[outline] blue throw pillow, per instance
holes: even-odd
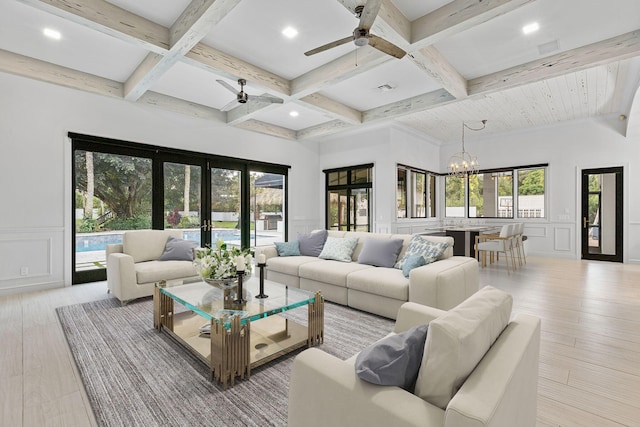
[[[378,385],[397,386],[409,391],[413,391],[422,360],[428,328],[429,324],[423,324],[412,328],[402,333],[389,336],[375,343],[358,354],[355,363],[356,374],[363,380]]]
[[[327,230],[322,230],[306,234],[298,234],[299,250],[301,255],[309,256],[318,257],[322,251],[328,234]]]
[[[411,270],[417,268],[421,266],[426,265],[426,262],[423,256],[419,254],[413,254],[406,258],[403,264],[402,269],[403,275],[408,278]]]
[[[367,238],[364,243],[363,248],[358,258],[358,263],[382,267],[393,267],[402,248],[403,243],[402,239]]]
[[[193,251],[198,245],[197,241],[192,241],[180,239],[170,236],[169,236],[167,240],[163,254],[158,259],[159,261],[178,260],[193,261],[194,257]]]
[[[277,251],[279,256],[283,257],[290,256],[300,256],[299,245],[298,240],[287,242],[274,242]]]

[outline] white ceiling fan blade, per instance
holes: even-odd
[[[235,88],[226,82],[226,81],[217,79],[219,80],[215,80],[224,87],[226,88],[233,93],[237,95],[238,91],[239,90]]]
[[[369,45],[385,53],[395,57],[399,59],[403,58],[407,53],[402,49],[392,43],[377,36],[373,35],[369,35]]]
[[[220,110],[221,111],[228,111],[239,105],[239,103],[236,98],[223,106]]]
[[[359,28],[370,30],[379,12],[381,6],[382,0],[368,0],[365,5],[360,18]]]
[[[341,45],[347,43],[351,41],[353,41],[353,36],[349,36],[342,39],[332,42],[311,50],[304,53],[306,56],[310,56],[327,50]]]
[[[263,102],[275,103],[282,104],[283,100],[279,98],[266,95],[257,96],[249,95],[249,99],[251,100]]]

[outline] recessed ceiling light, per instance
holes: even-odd
[[[533,22],[522,27],[522,30],[525,35],[533,33],[539,30],[539,25],[537,22]]]
[[[294,110],[293,110],[288,114],[292,117],[296,117],[299,116],[299,112]]]
[[[46,28],[43,30],[43,34],[47,37],[56,40],[60,40],[61,38],[61,33],[58,31],[50,28]]]
[[[298,32],[295,28],[289,26],[282,30],[282,34],[288,38],[294,38],[296,35],[297,37]]]
[[[386,92],[395,89],[395,85],[388,83],[387,83],[377,87],[378,90],[382,92]]]

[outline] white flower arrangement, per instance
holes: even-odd
[[[226,244],[222,239],[218,239],[216,243],[216,248],[207,247],[196,251],[194,264],[200,276],[204,279],[222,280],[227,279],[232,279],[237,277],[237,267],[239,262],[239,257],[243,258],[245,275],[251,275],[251,265],[252,257],[251,253],[248,249],[242,250],[237,247],[227,248]]]

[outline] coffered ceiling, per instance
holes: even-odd
[[[461,123],[488,119],[487,132],[500,132],[601,115],[629,113],[640,75],[640,1],[631,0],[384,0],[370,32],[391,42],[409,53],[399,60],[369,46],[358,48],[351,42],[312,56],[304,56],[304,52],[350,35],[359,22],[353,11],[366,0],[1,0],[0,5],[0,72],[15,74],[134,103],[144,104],[293,140],[318,139],[350,129],[385,122],[400,123],[443,143],[458,141]],[[282,99],[282,104],[251,101],[221,112],[236,96],[215,80],[223,80],[236,88],[238,78],[246,79],[248,96],[267,95]],[[522,33],[522,26],[537,22],[541,28],[528,36]],[[287,26],[296,28],[299,34],[290,40],[280,32]],[[43,36],[45,27],[60,32],[59,41]]]

